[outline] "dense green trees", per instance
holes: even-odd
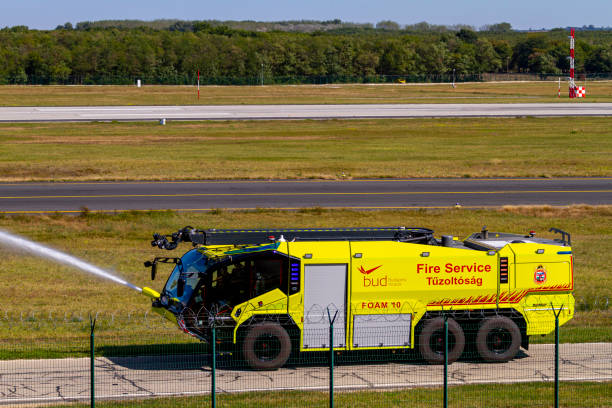
[[[307,33],[278,31],[260,32],[202,22],[168,22],[168,29],[145,27],[119,28],[115,27],[95,28],[84,23],[77,24],[77,30],[69,22],[51,31],[39,31],[20,26],[0,30],[0,83],[131,83],[134,78],[142,78],[148,83],[193,83],[196,71],[200,70],[203,83],[244,83],[246,77],[258,82],[263,77],[266,82],[283,81],[309,82],[325,75],[326,80],[357,81],[383,75],[402,75],[424,80],[447,79],[454,70],[457,77],[488,72],[524,72],[561,74],[569,69],[567,32],[559,30],[542,33],[520,33],[512,31],[506,22],[487,26],[488,31],[475,32],[468,27],[460,27],[455,32],[421,23],[420,33],[416,25],[402,29],[391,21],[380,21],[376,27],[347,27]],[[592,31],[580,36],[576,48],[577,72],[612,72],[612,31]],[[341,23],[334,21],[320,23],[336,27]]]

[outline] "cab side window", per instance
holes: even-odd
[[[277,258],[269,257],[268,258],[256,259],[253,260],[254,283],[253,292],[254,290],[254,296],[258,296],[271,290],[278,288],[286,293],[286,288],[282,286],[284,282],[286,285],[287,265],[286,258],[275,257]]]
[[[289,268],[290,262],[287,256],[275,253],[257,253],[239,259],[230,264],[219,265],[211,271],[210,280],[210,290],[206,294],[206,304],[229,305],[233,306],[278,288],[287,295],[289,284]],[[291,264],[299,271],[299,260],[292,260]],[[204,295],[200,296],[204,300]]]

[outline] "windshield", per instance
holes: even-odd
[[[184,305],[186,305],[190,298],[197,284],[209,265],[207,265],[208,259],[196,249],[194,249],[184,254],[181,259],[181,263],[176,265],[165,286],[164,293],[171,298],[177,298]],[[177,295],[177,291],[178,281],[182,269],[184,281],[186,282],[183,295],[179,298]]]

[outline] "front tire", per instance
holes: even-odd
[[[426,321],[419,335],[418,346],[422,357],[428,362],[432,364],[444,364],[444,318],[437,317]],[[465,345],[465,335],[460,325],[453,318],[448,318],[448,362],[449,364],[457,360],[463,352]]]
[[[484,319],[481,324],[477,334],[476,341],[477,350],[480,356],[484,361],[497,363],[506,362],[515,357],[521,345],[521,335],[520,330],[516,323],[508,317],[502,316],[497,316]]]
[[[262,323],[254,326],[249,330],[244,339],[242,347],[244,357],[247,364],[252,368],[256,370],[274,370],[283,366],[287,361],[291,353],[292,346],[290,338],[287,332],[283,327],[276,323]]]

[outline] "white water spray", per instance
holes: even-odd
[[[142,293],[142,289],[114,275],[109,272],[97,267],[77,258],[62,252],[11,234],[7,232],[0,230],[0,245],[3,245],[26,251],[31,254],[82,270],[83,271],[114,282],[138,291]]]

